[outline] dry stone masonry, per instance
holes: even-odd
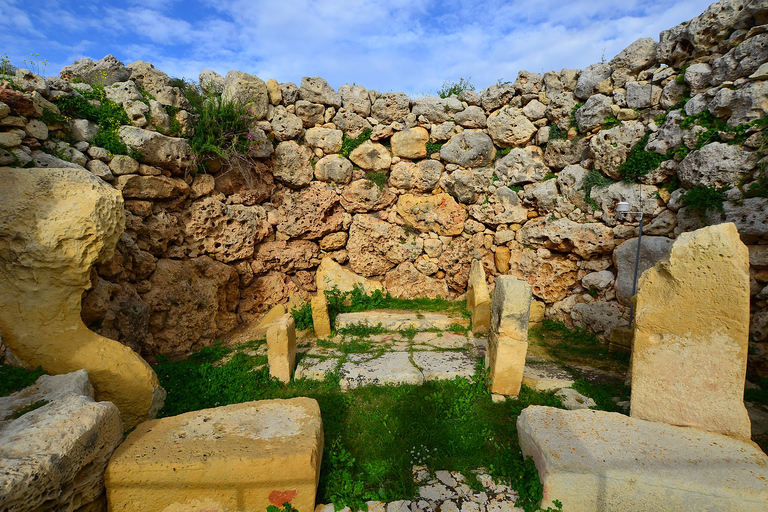
[[[81,311],[85,323],[100,334],[123,343],[150,360],[158,353],[180,356],[208,344],[295,297],[305,299],[332,286],[362,285],[368,290],[385,287],[392,295],[460,298],[467,290],[472,260],[481,263],[491,293],[499,276],[509,274],[531,284],[535,311],[543,307],[545,317],[588,328],[607,340],[614,328],[627,322],[639,217],[616,216],[616,203],[626,201],[645,218],[641,269],[652,267],[679,234],[726,221],[735,223],[742,241],[757,255],[768,242],[768,185],[763,158],[768,75],[764,45],[768,7],[763,1],[722,0],[696,18],[661,33],[659,39],[641,38],[608,62],[540,74],[521,71],[514,82],[442,98],[378,92],[356,84],[333,88],[321,77],[304,77],[298,86],[231,70],[225,77],[204,69],[199,78],[204,96],[220,94],[250,109],[251,154],[241,159],[209,158],[202,168],[187,139],[194,133],[194,112],[183,91],[166,74],[141,60],[126,66],[110,55],[96,62],[86,58],[48,79],[20,69],[0,89],[0,165],[82,169],[119,191],[124,200],[125,230],[111,259],[98,263]],[[83,118],[56,122],[57,102],[93,89],[88,83],[105,84],[108,98],[123,106],[130,123],[117,133],[133,155],[114,155],[93,142],[99,126]],[[768,263],[755,257],[750,262],[750,370],[768,377]],[[713,203],[696,202],[702,193],[719,194]],[[143,101],[142,90],[155,99]]]

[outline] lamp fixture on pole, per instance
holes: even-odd
[[[617,216],[622,216],[636,214],[640,214],[639,232],[636,255],[633,282],[632,297],[636,296],[640,254],[642,237],[644,211],[631,211],[629,202],[621,201],[616,206],[616,210]],[[630,312],[629,327],[631,328],[634,315],[634,304],[630,299]]]

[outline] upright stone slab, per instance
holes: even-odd
[[[269,370],[271,376],[277,378],[284,383],[290,382],[295,367],[296,353],[296,341],[295,324],[293,318],[290,314],[285,314],[272,322],[267,332],[268,358]]]
[[[492,393],[515,396],[519,394],[522,381],[528,342],[528,330],[532,289],[530,285],[506,274],[497,279],[492,303],[486,364],[490,371]]]
[[[324,293],[320,293],[311,299],[311,305],[313,322],[315,335],[319,337],[327,337],[331,335],[331,327],[326,298]]]
[[[748,512],[764,512],[768,501],[768,458],[754,443],[688,427],[679,427],[631,418],[621,414],[590,410],[567,411],[552,407],[531,406],[523,410],[517,421],[517,430],[523,457],[533,457],[543,488],[542,508],[553,507],[553,500],[559,500],[567,512],[669,512],[714,510]]]
[[[34,368],[39,365],[53,375],[86,369],[95,390],[95,400],[113,402],[120,411],[124,427],[129,428],[153,416],[162,407],[165,395],[153,370],[140,356],[123,344],[95,334],[84,325],[80,315],[83,292],[91,286],[90,277],[92,265],[110,259],[125,224],[123,201],[120,193],[89,172],[71,169],[0,168],[0,330],[5,344],[24,365]]]
[[[490,310],[491,302],[484,269],[479,260],[474,259],[471,264],[467,288],[467,309],[471,312],[472,330],[474,334],[482,334],[488,332],[490,321]]]
[[[105,475],[109,512],[181,512],[265,510],[271,505],[279,506],[288,501],[300,512],[313,512],[323,448],[323,431],[319,406],[315,400],[301,397],[288,400],[269,400],[248,402],[194,412],[142,423],[113,454]]]
[[[743,400],[747,358],[750,300],[748,249],[741,241],[734,223],[726,223],[681,234],[672,248],[669,257],[644,273],[640,279],[634,328],[631,417],[697,428],[722,434],[751,438],[750,422]]]

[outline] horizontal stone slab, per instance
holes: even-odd
[[[376,326],[380,324],[384,329],[394,331],[414,328],[417,331],[424,331],[432,329],[446,330],[452,325],[458,323],[466,326],[467,322],[439,314],[429,313],[418,314],[414,313],[398,313],[383,311],[364,311],[366,312],[347,313],[339,314],[336,318],[336,328],[340,329],[352,327],[358,325]]]
[[[616,413],[589,410],[567,411],[550,407],[532,406],[524,409],[516,424],[523,455],[534,458],[544,490],[543,507],[552,506],[554,499],[563,503],[563,509],[572,512],[616,511],[629,512],[700,510],[721,510],[751,512],[765,511],[768,500],[768,458],[754,443],[688,427],[679,427],[632,418]]]
[[[109,510],[138,512],[218,510],[266,510],[269,505],[279,506],[288,501],[300,512],[313,512],[323,448],[323,430],[319,407],[315,399],[295,398],[288,400],[269,400],[249,402],[193,412],[140,424],[117,450],[111,459],[105,475]]]

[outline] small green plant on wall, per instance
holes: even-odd
[[[445,81],[439,91],[438,89],[438,96],[444,99],[454,95],[458,96],[462,91],[466,90],[475,91],[475,86],[471,82],[471,75],[468,79],[460,78],[458,82]]]

